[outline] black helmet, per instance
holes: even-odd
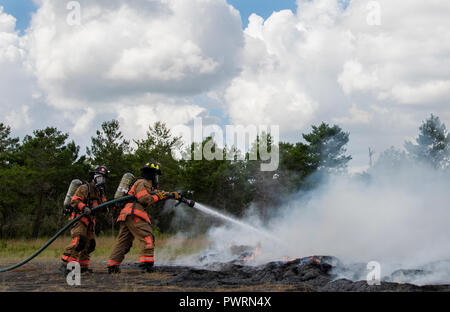
[[[90,172],[90,177],[92,181],[93,179],[96,188],[102,191],[105,191],[106,178],[110,172],[104,165],[102,165],[95,168],[95,169]]]
[[[89,173],[93,177],[95,175],[100,174],[106,177],[108,176],[110,172],[106,167],[107,166],[103,165],[97,167]]]
[[[157,175],[162,175],[161,167],[160,163],[150,161],[146,163],[145,164],[141,169],[142,173],[143,172],[153,173]]]
[[[152,184],[153,188],[158,189],[159,187],[159,176],[162,175],[161,166],[159,163],[151,161],[145,163],[143,167],[141,169],[141,176],[146,179],[152,181]]]

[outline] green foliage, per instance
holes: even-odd
[[[280,178],[280,168],[275,171],[261,171],[261,165],[270,161],[265,154],[269,154],[273,151],[275,152],[279,147],[274,145],[272,136],[264,132],[257,136],[256,140],[252,145],[246,156],[247,163],[246,174],[250,183],[249,187],[252,199],[251,201],[254,205],[255,210],[258,212],[261,218],[267,220],[274,208],[279,204],[283,194],[283,189]]]
[[[6,126],[2,123],[0,123],[0,167],[6,167],[10,164],[12,159],[11,159],[17,150],[18,146],[19,139],[17,138],[12,138],[10,137],[11,131],[9,126]]]
[[[129,141],[125,140],[120,130],[120,126],[118,120],[110,120],[112,121],[102,122],[101,129],[96,131],[96,136],[91,138],[91,147],[86,149],[89,164],[93,167],[100,165],[106,165],[108,169],[111,172],[108,179],[107,198],[112,198],[123,174],[129,170],[131,164],[131,160],[129,156],[130,149],[130,145]],[[84,175],[85,176],[89,175],[87,171]]]
[[[419,129],[419,135],[415,143],[411,142],[406,142],[405,147],[409,154],[413,159],[430,165],[435,168],[446,168],[450,166],[450,135],[447,130],[445,124],[441,123],[439,117],[431,114],[430,118],[423,122]]]
[[[315,162],[315,158],[308,152],[308,147],[305,143],[298,142],[294,144],[281,142],[279,147],[280,151],[280,181],[285,186],[288,193],[295,191],[303,187],[307,180],[307,177],[315,171],[317,166]]]
[[[313,167],[317,169],[323,169],[333,171],[341,171],[346,168],[347,164],[352,158],[349,156],[345,155],[346,151],[345,146],[349,140],[349,133],[343,132],[339,126],[335,125],[331,127],[327,124],[323,122],[318,126],[312,126],[313,130],[310,134],[303,134],[303,138],[309,143],[308,152],[312,160]]]
[[[150,125],[145,139],[135,141],[137,148],[133,156],[133,169],[135,173],[138,173],[140,168],[147,162],[150,160],[155,161],[160,163],[162,168],[163,173],[164,187],[168,189],[176,189],[181,187],[179,179],[179,172],[180,168],[177,160],[173,158],[172,151],[181,151],[182,145],[181,137],[174,137],[171,132],[164,123],[156,122],[153,127]]]
[[[192,195],[193,199],[200,202],[206,202],[214,205],[218,203],[216,196],[222,183],[223,172],[227,166],[227,161],[223,156],[221,160],[208,160],[204,157],[196,161],[196,154],[201,155],[203,154],[203,149],[207,144],[211,144],[213,153],[219,148],[211,137],[207,137],[201,144],[197,143],[192,143],[189,153],[191,153],[191,160],[181,160],[180,162],[182,175],[181,177],[185,191],[189,191]],[[220,203],[222,207],[225,203]]]
[[[407,154],[403,151],[399,150],[392,146],[388,149],[381,153],[379,157],[375,163],[373,169],[376,170],[387,170],[391,172],[398,170],[401,168],[409,165],[409,160]]]
[[[266,221],[292,192],[314,188],[318,183],[315,178],[322,173],[343,173],[352,157],[346,154],[346,146],[349,141],[349,134],[336,125],[331,126],[325,123],[312,127],[312,132],[301,135],[305,142],[281,143],[275,145],[270,134],[261,133],[248,151],[240,151],[233,147],[221,147],[210,137],[184,148],[180,137],[175,137],[164,123],[158,122],[149,127],[145,138],[133,141],[136,149],[131,148],[130,142],[125,140],[117,120],[103,122],[86,151],[86,156],[80,155],[78,146],[65,134],[52,127],[36,131],[20,140],[11,136],[11,128],[0,122],[0,243],[12,237],[32,237],[53,235],[67,220],[62,214],[62,203],[71,180],[77,178],[85,181],[92,166],[105,164],[111,172],[107,185],[107,198],[112,198],[123,174],[130,171],[137,177],[143,164],[150,160],[161,163],[163,175],[160,180],[160,188],[167,191],[184,191],[192,199],[233,215],[241,217],[251,205]],[[393,147],[381,154],[371,170],[395,170],[400,167],[413,165],[417,161],[428,164],[439,170],[450,167],[450,136],[445,126],[437,116],[432,115],[419,127],[419,135],[415,142],[405,142],[406,153]],[[164,234],[176,230],[189,230],[192,224],[204,224],[196,233],[206,230],[211,224],[211,220],[195,210],[181,206],[184,219],[174,228],[174,210],[167,209],[162,202],[150,210],[156,233]],[[260,150],[279,152],[279,167],[274,171],[261,171],[261,165],[270,162]],[[97,218],[97,232],[107,232],[113,225],[113,217],[100,214]],[[203,153],[205,148],[214,154],[224,156],[219,159],[208,160]],[[191,160],[175,159],[172,152],[191,156]],[[370,183],[370,171],[356,178]],[[195,160],[201,154],[201,160]],[[240,155],[245,155],[241,161]]]
[[[184,191],[192,199],[236,216],[242,216],[252,203],[263,218],[270,216],[285,195],[304,187],[309,176],[319,168],[344,168],[350,157],[344,155],[348,135],[337,126],[331,127],[325,124],[313,128],[313,132],[304,136],[309,143],[282,143],[275,145],[270,134],[262,133],[248,151],[240,151],[233,147],[219,147],[211,137],[184,148],[180,137],[175,137],[164,123],[158,122],[149,127],[145,138],[133,141],[136,149],[131,148],[129,141],[125,140],[117,120],[103,122],[86,151],[86,156],[79,156],[79,148],[67,135],[52,127],[34,131],[32,135],[25,136],[22,142],[10,136],[10,128],[0,123],[0,239],[23,236],[28,237],[51,235],[66,222],[66,217],[61,214],[63,200],[71,180],[76,178],[87,181],[89,171],[93,166],[105,164],[111,172],[107,182],[107,199],[112,198],[123,174],[129,171],[138,177],[142,165],[150,160],[161,163],[163,174],[160,179],[160,189],[168,191]],[[155,231],[163,234],[173,230],[174,213],[164,208],[163,202],[150,209]],[[261,151],[271,152],[279,151],[280,161],[277,171],[261,171],[261,164],[270,162]],[[201,220],[204,228],[196,230],[205,231],[211,224],[211,220],[187,207],[181,207],[186,216]],[[111,216],[100,214],[97,218],[97,232],[109,231],[113,225]],[[204,157],[204,149],[210,150],[212,154],[222,156],[212,160]],[[191,160],[175,159],[172,152],[191,156]],[[185,222],[175,230],[189,229],[189,225]],[[201,160],[196,160],[196,155],[202,155]],[[238,156],[246,152],[243,160]]]
[[[2,222],[1,235],[10,237],[20,235],[36,237],[41,234],[48,234],[54,232],[58,226],[58,219],[61,215],[61,206],[68,184],[74,176],[84,168],[83,159],[78,157],[79,147],[73,142],[67,142],[68,134],[62,133],[55,128],[49,128],[34,131],[32,136],[28,135],[23,139],[22,143],[13,156],[14,161],[9,168],[3,170],[1,176],[2,182],[0,192],[0,204]],[[41,225],[45,222],[47,226],[42,230]]]

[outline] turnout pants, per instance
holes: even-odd
[[[132,245],[134,238],[136,238],[140,245],[140,250],[139,263],[154,263],[154,237],[151,225],[142,219],[132,215],[128,215],[125,220],[120,222],[120,227],[116,242],[108,262],[108,266],[115,266],[119,267],[123,260],[126,253],[128,253]]]
[[[61,257],[62,261],[67,262],[73,262],[71,261],[79,262],[80,266],[86,268],[89,266],[90,260],[90,254],[94,251],[96,243],[95,240],[95,235],[94,224],[91,220],[88,225],[80,221],[75,223],[71,230],[71,234],[72,240],[71,244],[66,247],[64,252]]]

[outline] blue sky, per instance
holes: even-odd
[[[252,13],[256,13],[266,19],[275,11],[279,11],[285,9],[291,9],[294,13],[296,10],[296,0],[227,0],[227,2],[234,6],[234,7],[240,11],[244,29],[248,24],[248,18]]]
[[[279,11],[285,9],[290,9],[295,13],[296,5],[296,0],[229,0],[227,1],[240,11],[244,29],[248,23],[248,18],[253,12],[261,16],[265,19],[269,17],[274,11]],[[16,17],[17,21],[17,28],[22,33],[28,26],[32,14],[36,9],[36,7],[32,0],[0,0],[0,5],[4,7],[5,12]]]
[[[31,15],[36,9],[36,7],[33,0],[0,0],[0,5],[4,7],[4,11],[9,14],[14,16],[16,19],[16,28],[22,32],[28,27],[30,21]]]
[[[368,163],[367,148],[371,147],[379,153],[393,145],[398,147],[415,135],[420,124],[432,111],[450,125],[450,112],[447,105],[450,74],[435,64],[443,64],[449,55],[445,45],[447,33],[438,30],[449,28],[448,13],[450,6],[430,5],[422,0],[397,1],[391,6],[392,0],[377,0],[390,14],[381,9],[382,27],[372,27],[363,21],[369,12],[366,5],[356,1],[351,14],[330,14],[332,29],[325,27],[322,19],[304,19],[300,16],[284,23],[282,15],[270,25],[262,25],[263,29],[270,29],[270,36],[263,36],[262,43],[243,42],[239,23],[219,1],[196,6],[197,13],[177,5],[179,19],[174,19],[167,30],[164,25],[167,12],[161,12],[161,22],[155,32],[148,32],[147,45],[141,45],[139,29],[149,27],[153,13],[150,9],[135,16],[149,16],[135,24],[135,42],[124,32],[111,50],[109,44],[108,23],[120,30],[121,22],[113,18],[86,24],[86,31],[99,32],[98,41],[86,40],[84,48],[72,51],[74,41],[80,33],[66,28],[61,29],[61,37],[35,36],[36,42],[26,42],[13,36],[0,44],[14,54],[0,70],[0,119],[13,126],[18,136],[49,125],[55,125],[70,133],[78,144],[97,129],[100,119],[119,118],[131,138],[135,132],[135,117],[127,109],[127,102],[141,114],[152,113],[163,121],[184,124],[198,111],[200,116],[221,126],[231,124],[243,125],[266,124],[282,125],[282,140],[292,141],[310,130],[310,124],[337,123],[352,134],[348,152],[354,156],[353,167],[362,167]],[[285,9],[296,11],[296,0],[226,0],[241,13],[242,27],[247,28],[249,14],[255,13],[267,20],[272,13]],[[17,19],[17,31],[23,33],[29,26],[30,17],[37,8],[32,0],[0,0],[0,5]],[[303,0],[312,4],[303,8],[305,15],[336,10],[334,1]],[[273,101],[280,101],[290,114],[269,114]],[[72,121],[73,112],[89,116],[92,109],[94,117],[81,124]],[[174,39],[163,46],[151,44],[162,35],[171,35]],[[317,32],[310,32],[294,35],[300,20],[307,29],[317,28]],[[160,76],[161,70],[175,67],[171,81]],[[188,31],[176,35],[171,31],[187,25],[191,29],[200,29],[198,33]],[[51,25],[51,21],[43,19],[35,26],[37,32]],[[427,49],[417,49],[412,59],[409,47],[419,45],[427,41]],[[198,49],[179,50],[179,45],[188,40]],[[122,61],[125,51],[136,53],[131,63]],[[113,69],[118,80],[108,79],[103,71]],[[204,18],[201,14],[216,14],[220,21]],[[137,129],[145,135],[145,116]],[[336,0],[345,9],[351,0]],[[63,79],[55,79],[55,73],[64,73]],[[48,14],[56,14],[57,8],[49,8]],[[88,108],[76,108],[77,100]],[[181,0],[193,7],[195,1]],[[88,7],[95,0],[83,0]],[[78,57],[74,67],[70,57]],[[198,16],[202,16],[205,23],[198,23]],[[241,53],[258,58],[240,57]],[[53,64],[52,69],[39,64]],[[107,117],[100,115],[109,108]],[[407,33],[403,30],[405,24],[409,24]],[[51,0],[66,3],[70,0]],[[360,36],[349,36],[349,31]],[[152,47],[154,54],[146,52]],[[380,51],[379,46],[388,46]]]

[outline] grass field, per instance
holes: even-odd
[[[162,260],[171,260],[177,257],[196,253],[208,246],[208,240],[204,237],[189,237],[160,235],[155,238],[155,253],[158,258]],[[22,260],[30,256],[43,245],[47,242],[49,238],[41,238],[37,239],[31,239],[27,240],[23,239],[0,240],[0,262],[5,263],[9,263]],[[42,262],[58,260],[66,246],[70,244],[72,240],[69,235],[65,235],[59,238],[38,256],[34,260]],[[96,238],[96,249],[91,255],[91,259],[99,261],[107,259],[113,247],[115,241],[115,237],[109,236],[101,236]],[[132,248],[126,258],[136,258],[139,253],[139,249],[137,241],[135,241]]]

